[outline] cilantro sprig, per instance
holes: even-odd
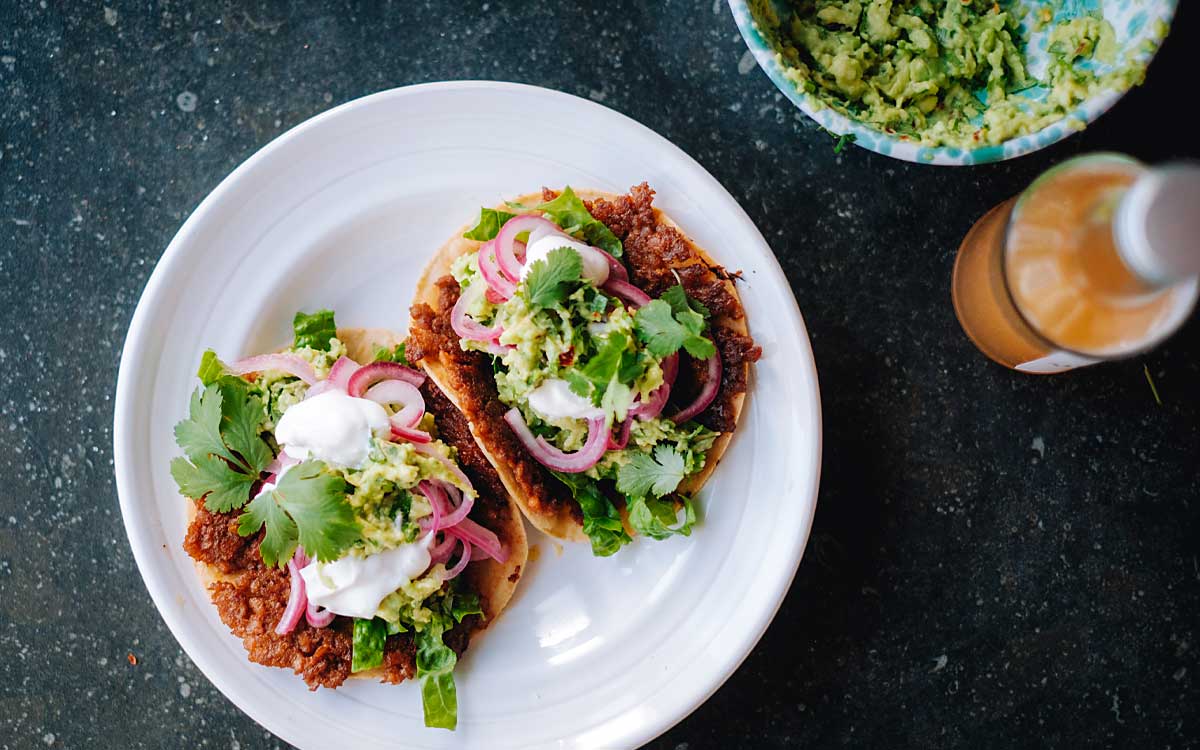
[[[580,282],[582,273],[582,261],[578,252],[572,248],[562,247],[550,251],[544,260],[538,260],[532,263],[525,281],[529,303],[542,309],[562,303]]]
[[[298,544],[310,556],[324,562],[330,562],[338,558],[344,550],[360,539],[361,533],[351,507],[346,499],[347,485],[343,478],[327,472],[324,462],[309,460],[289,469],[274,488],[260,493],[249,503],[238,521],[238,534],[248,536],[267,528],[259,550],[264,561],[269,567],[284,562],[293,555]]]
[[[677,286],[667,291],[660,299],[653,300],[639,308],[635,314],[635,328],[638,336],[655,356],[666,357],[683,348],[696,359],[707,359],[715,354],[715,347],[710,339],[702,335],[707,324],[707,308],[686,296],[681,287]]]
[[[182,493],[191,498],[204,499],[206,508],[213,512],[227,512],[245,504],[251,488],[273,457],[272,451],[258,433],[263,414],[262,399],[250,392],[248,384],[227,375],[196,391],[191,398],[188,418],[175,425],[175,436],[186,457],[172,459],[170,470]]]
[[[639,451],[631,453],[630,460],[618,469],[617,480],[617,489],[628,497],[644,497],[651,494],[656,497],[662,497],[674,492],[686,473],[686,467],[684,459],[673,446],[661,444],[655,447],[652,457],[649,453]]]
[[[298,545],[321,561],[331,561],[360,538],[360,531],[346,497],[346,480],[332,473],[320,461],[307,461],[291,469],[273,486],[251,500],[250,495],[274,458],[273,450],[263,436],[265,414],[261,387],[228,373],[214,352],[206,351],[198,371],[202,384],[191,397],[188,417],[175,425],[175,439],[185,455],[171,460],[171,473],[183,495],[202,500],[210,512],[225,513],[244,508],[238,519],[238,533],[245,537],[266,528],[259,552],[267,565],[279,565],[289,560]],[[332,314],[318,326],[299,325],[310,332],[332,327]]]

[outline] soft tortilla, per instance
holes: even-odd
[[[580,524],[572,515],[569,507],[563,506],[554,513],[536,512],[530,505],[512,469],[499,460],[490,446],[482,439],[472,423],[472,431],[481,449],[496,469],[507,489],[531,523],[542,532],[566,541],[588,541]],[[430,260],[418,281],[414,303],[424,303],[440,313],[436,283],[438,279],[450,273],[452,262],[460,256],[477,250],[482,243],[461,236],[473,226],[466,223]],[[732,438],[732,431],[720,434],[707,455],[705,466],[682,483],[678,489],[680,493],[695,494],[711,476]],[[447,371],[454,363],[443,354],[437,362],[426,359],[419,362],[430,377],[453,402],[463,411],[460,399],[451,387]],[[660,222],[676,229],[709,267],[718,265],[706,252],[692,241],[681,228],[658,208],[653,208],[655,217]],[[716,322],[742,335],[749,335],[745,316],[738,318],[721,317]],[[601,198],[611,201],[622,197],[613,193],[587,189],[575,189],[576,194],[586,202]],[[745,392],[737,396],[734,403],[734,421],[739,421],[744,406]],[[523,204],[540,203],[541,192],[520,196],[513,201]],[[740,297],[732,282],[726,282],[727,288],[741,307]],[[506,210],[505,205],[498,205],[497,210]]]
[[[500,614],[511,598],[526,563],[528,552],[526,534],[517,506],[510,495],[506,498],[509,512],[502,529],[492,528],[497,535],[508,542],[509,558],[504,564],[489,558],[483,561],[473,560],[464,573],[479,594],[481,607],[484,613],[484,627],[489,626]],[[369,362],[373,357],[375,346],[393,348],[404,340],[403,336],[385,329],[339,328],[336,335],[346,345],[348,357],[359,362]],[[240,574],[225,574],[215,567],[195,560],[194,564],[206,590],[211,590],[212,584],[218,581],[235,581]],[[382,667],[351,674],[350,678],[380,679],[385,675]],[[197,512],[194,502],[187,503],[189,525]]]

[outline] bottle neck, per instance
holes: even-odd
[[[1194,281],[1200,273],[1200,165],[1173,165],[1146,171],[1122,196],[1116,206],[1112,224],[1112,238],[1123,263],[1148,285],[1160,289]]]

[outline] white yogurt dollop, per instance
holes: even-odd
[[[309,602],[339,615],[367,619],[374,617],[383,599],[407,583],[418,577],[429,568],[431,559],[428,547],[432,540],[428,534],[416,541],[362,558],[349,555],[328,563],[314,561],[300,570]]]
[[[386,436],[390,428],[387,412],[380,404],[366,399],[354,398],[339,390],[334,389],[297,403],[286,410],[276,426],[275,435],[277,442],[293,457],[301,460],[316,459],[338,467],[359,468],[367,458],[372,435]]]
[[[580,396],[571,391],[567,381],[551,377],[529,392],[527,399],[529,406],[542,417],[548,419],[579,418],[583,419],[604,417],[603,410],[594,406],[589,399]]]
[[[563,235],[548,235],[537,238],[526,249],[526,258],[519,277],[525,279],[535,261],[545,260],[551,251],[564,247],[571,248],[579,254],[582,262],[582,277],[597,286],[602,285],[608,278],[610,269],[608,261],[603,254],[585,243]]]

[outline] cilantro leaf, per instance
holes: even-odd
[[[455,730],[457,723],[457,698],[453,672],[457,662],[457,655],[443,643],[443,634],[446,628],[444,616],[435,616],[424,628],[415,634],[417,676],[420,680],[425,726]]]
[[[656,299],[638,309],[635,315],[635,329],[640,339],[647,344],[649,351],[657,357],[667,357],[684,347],[694,358],[703,359],[711,358],[716,348],[709,339],[701,335],[705,324],[704,315],[690,308],[676,313],[671,304],[661,299]]]
[[[582,262],[578,252],[573,249],[564,247],[551,250],[544,260],[538,260],[533,263],[526,279],[529,301],[535,306],[545,308],[562,302],[569,295],[571,285],[579,283],[582,272]]]
[[[522,211],[537,210],[559,225],[567,233],[582,238],[590,244],[601,248],[618,259],[623,253],[622,243],[609,228],[590,214],[582,200],[574,192],[570,186],[566,186],[562,192],[553,200],[532,206],[526,206],[509,202],[509,206]]]
[[[172,460],[171,472],[182,494],[195,499],[204,499],[209,510],[216,512],[229,511],[246,503],[251,488],[273,457],[272,451],[260,435],[263,407],[261,399],[252,392],[248,383],[232,376],[220,376],[215,382],[195,391],[191,399],[188,418],[175,425],[176,441],[187,457]],[[211,364],[215,359],[206,356],[204,362]]]
[[[590,540],[594,556],[600,557],[611,556],[631,541],[622,524],[618,510],[604,494],[594,480],[579,474],[562,474],[554,471],[554,475],[570,488],[583,513],[583,530]]]
[[[383,662],[384,649],[388,632],[387,622],[379,618],[367,619],[355,618],[353,622],[352,653],[351,672],[354,673],[371,669],[380,666]]]
[[[480,217],[475,226],[463,234],[463,238],[480,241],[487,241],[496,237],[504,224],[515,215],[513,214],[489,208],[481,208]]]
[[[297,525],[276,502],[273,491],[262,492],[249,503],[238,518],[237,533],[242,536],[250,536],[265,526],[266,533],[260,546],[260,554],[264,562],[269,566],[284,564],[293,556],[297,545]]]
[[[294,335],[294,348],[301,348],[306,347],[322,351],[329,351],[331,340],[336,337],[336,326],[334,322],[334,313],[326,308],[311,314],[297,312],[293,321]]]
[[[617,489],[627,496],[634,498],[644,497],[649,494],[659,497],[667,495],[674,491],[685,475],[685,462],[673,446],[662,444],[655,447],[653,456],[644,452],[631,452],[630,461],[620,466],[617,477]]]
[[[182,457],[171,459],[170,470],[182,494],[190,498],[204,498],[206,508],[212,512],[227,512],[244,504],[258,477],[231,470],[226,462],[214,456],[203,456],[192,463]]]
[[[266,526],[266,535],[260,548],[265,563],[275,565],[290,558],[298,542],[308,555],[323,562],[335,560],[345,549],[360,538],[360,531],[346,496],[346,482],[342,477],[325,472],[323,462],[308,460],[288,470],[275,488],[262,493],[249,504],[239,520],[238,534],[247,536]]]
[[[660,298],[668,303],[675,314],[684,313],[690,310],[700,314],[706,321],[710,316],[710,312],[706,306],[686,293],[682,285],[677,284],[664,291]]]
[[[248,383],[240,378],[224,377],[217,383],[221,393],[222,428],[221,433],[225,442],[240,456],[256,478],[274,458],[273,451],[261,437],[263,410],[262,400],[251,392]]]
[[[683,521],[679,519],[675,503],[671,499],[637,498],[630,499],[628,506],[630,524],[637,533],[658,540],[662,540],[674,535],[690,536],[691,530],[696,520],[695,509],[691,499],[683,499]]]

